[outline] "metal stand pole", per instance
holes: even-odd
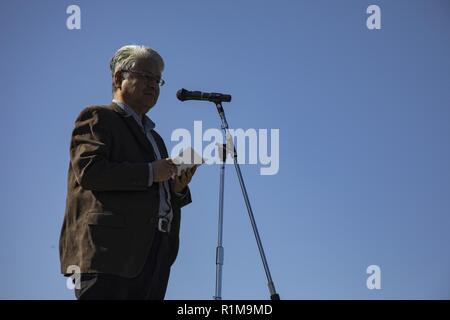
[[[218,147],[222,148],[222,152],[219,152],[222,162],[220,170],[220,180],[219,203],[219,209],[218,232],[218,238],[216,252],[216,287],[214,299],[217,300],[221,300],[222,280],[222,268],[224,260],[224,249],[222,245],[223,237],[223,217],[224,195],[224,183],[225,173],[226,149],[226,143]]]
[[[267,279],[271,300],[280,300],[279,294],[276,291],[274,283],[272,279],[267,261],[257,227],[247,192],[239,165],[237,161],[237,155],[235,147],[232,145],[232,149],[234,164],[241,188],[242,193],[244,198],[251,223],[262,261]],[[221,295],[222,270],[223,260],[222,233],[223,229],[223,195],[225,162],[223,160],[221,170],[221,177],[219,209],[219,234],[218,245],[216,255],[216,294],[215,299],[220,301]],[[228,130],[229,128],[221,102],[215,102],[222,123],[221,127],[226,138],[228,138],[229,134]],[[224,159],[226,159],[226,153],[231,150],[224,149]]]

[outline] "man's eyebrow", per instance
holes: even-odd
[[[145,70],[143,70],[141,71],[151,75],[158,77],[161,77],[161,73],[155,73],[151,71]]]

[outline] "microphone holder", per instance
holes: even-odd
[[[219,153],[221,159],[220,176],[219,207],[218,232],[218,238],[216,252],[216,286],[214,300],[222,300],[221,294],[222,288],[222,269],[224,261],[224,249],[222,245],[223,235],[223,221],[224,191],[225,169],[225,164],[228,153],[232,153],[233,160],[246,206],[260,254],[264,268],[268,283],[268,287],[271,300],[280,300],[279,294],[276,291],[271,275],[260,237],[247,192],[240,168],[237,158],[236,149],[232,143],[232,149],[228,148],[226,143],[219,146],[221,149]],[[230,136],[229,132],[229,128],[221,101],[214,101],[221,120],[221,128],[225,136],[227,143]]]

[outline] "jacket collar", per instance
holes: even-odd
[[[154,153],[153,149],[142,128],[136,121],[131,114],[128,113],[118,105],[114,102],[113,101],[109,107],[111,109],[117,113],[122,117],[126,124],[128,126],[135,137],[141,145],[143,147],[149,152],[154,155]]]

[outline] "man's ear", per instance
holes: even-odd
[[[124,79],[123,74],[121,71],[116,71],[114,74],[114,87],[117,88],[121,88],[121,84]]]

